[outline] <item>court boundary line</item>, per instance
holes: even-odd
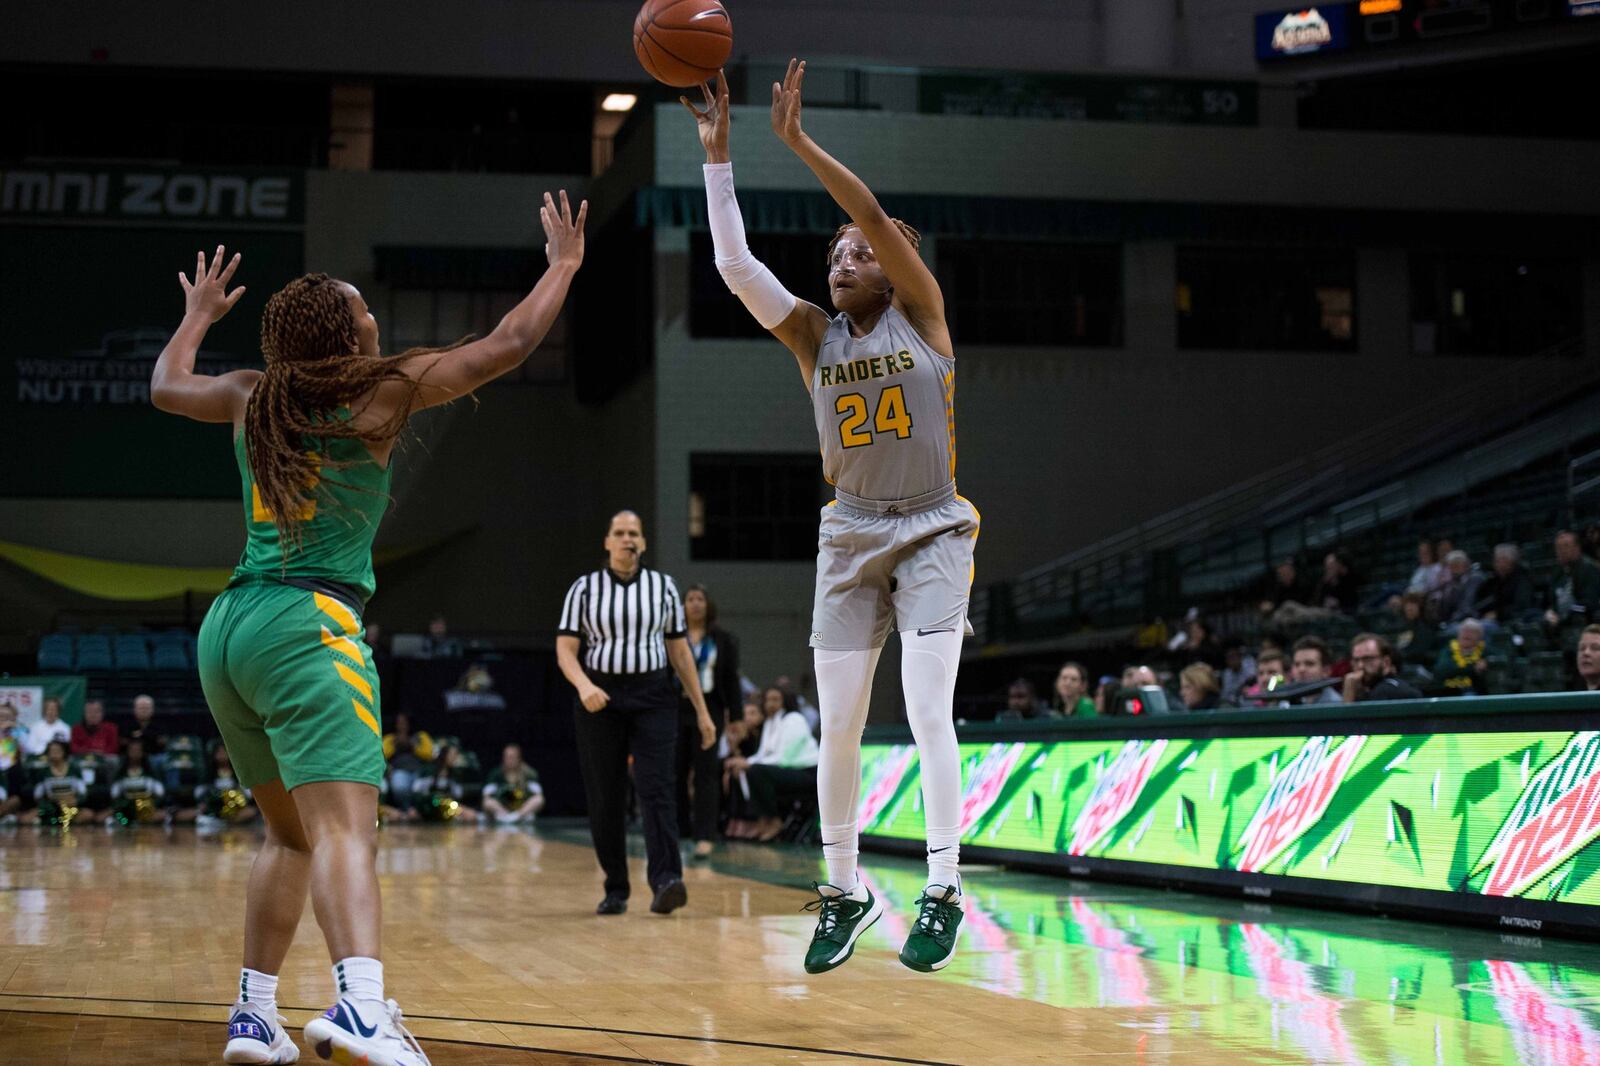
[[[408,1014],[408,1019],[466,1024],[517,1026],[539,1029],[593,1033],[603,1035],[683,1041],[699,1044],[739,1046],[769,1050],[793,1051],[874,1062],[904,1063],[910,1066],[960,1066],[960,1064],[935,1060],[707,1036],[618,1029],[594,1026],[484,1018],[465,1018],[447,1015]],[[21,999],[48,1001],[123,1003],[156,1007],[164,1005],[226,1009],[234,1004],[213,1001],[162,1000],[108,996],[42,995],[0,992],[0,1013],[50,1013],[5,1006],[4,1000]],[[430,1041],[514,1049],[518,1046],[491,1042],[429,1037]],[[320,1008],[279,1004],[280,1010],[302,1011],[314,1015],[322,1013]],[[77,1015],[88,1017],[129,1017],[80,1011]],[[155,1020],[191,1022],[195,1024],[211,1024],[191,1019],[169,1018],[151,1018]],[[656,1063],[659,1059],[616,1059],[615,1061]],[[554,1054],[567,1053],[552,1049],[539,1049]],[[663,1066],[684,1066],[684,1064],[663,1064]]]

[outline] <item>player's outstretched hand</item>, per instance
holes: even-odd
[[[773,98],[771,115],[773,130],[783,142],[793,147],[804,137],[801,121],[801,94],[806,62],[791,58],[783,83],[773,83]]]
[[[184,291],[186,316],[202,316],[207,324],[217,322],[230,311],[246,290],[241,286],[228,293],[227,286],[242,259],[242,254],[236,253],[224,267],[225,246],[219,245],[208,267],[204,251],[197,253],[197,263],[193,281],[180,271],[178,279]]]
[[[700,87],[707,107],[703,111],[695,107],[686,96],[679,96],[680,101],[696,120],[701,143],[706,152],[708,163],[722,163],[730,161],[729,144],[729,88],[724,73],[719,69],[716,80],[715,93],[703,82]]]
[[[581,265],[584,254],[584,228],[587,211],[587,200],[582,201],[574,219],[566,192],[562,189],[559,193],[559,207],[549,192],[544,193],[544,203],[540,209],[540,219],[547,238],[545,248],[550,265],[565,263],[575,268]]]

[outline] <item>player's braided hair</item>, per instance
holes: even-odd
[[[273,516],[287,560],[288,551],[298,547],[314,486],[341,484],[328,478],[327,471],[344,465],[317,454],[307,439],[356,439],[371,443],[389,443],[402,432],[421,381],[407,377],[402,368],[410,360],[446,349],[415,349],[397,357],[361,356],[356,323],[341,282],[323,273],[310,273],[292,281],[269,299],[262,318],[261,345],[267,369],[249,396],[244,421],[248,462],[263,505]],[[379,383],[392,380],[409,384],[408,397],[381,426],[357,429],[353,420],[334,417],[337,409],[371,393]]]
[[[917,230],[904,221],[897,218],[891,218],[891,221],[915,251],[919,248],[921,237]],[[854,222],[847,222],[838,229],[828,245],[825,261],[831,268],[833,255],[837,245],[847,231],[852,228],[858,228]]]

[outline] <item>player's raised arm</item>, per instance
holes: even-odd
[[[826,152],[803,131],[801,93],[806,63],[791,59],[783,84],[774,83],[771,115],[774,132],[804,161],[865,237],[893,289],[894,298],[920,334],[937,351],[949,357],[954,352],[945,319],[943,297],[936,278],[869,189],[854,173]]]
[[[185,316],[157,360],[151,379],[151,401],[160,410],[208,423],[236,422],[240,419],[252,387],[261,375],[257,370],[238,370],[217,376],[194,373],[197,354],[209,327],[228,313],[246,290],[241,286],[228,293],[227,286],[243,257],[237,253],[224,266],[225,248],[219,245],[208,267],[204,251],[199,253],[193,281],[180,272],[178,278],[185,295]]]
[[[564,189],[557,200],[547,192],[539,214],[546,237],[545,247],[549,266],[528,296],[511,310],[488,336],[430,358],[413,360],[403,365],[407,380],[381,384],[379,403],[387,399],[380,394],[387,390],[393,398],[408,397],[412,411],[449,402],[520,366],[543,340],[559,314],[584,255],[584,230],[588,201],[583,201],[574,216]],[[419,382],[414,395],[409,381]]]
[[[829,317],[822,309],[791,294],[748,249],[744,226],[734,190],[729,142],[729,93],[725,76],[719,70],[715,95],[702,84],[706,107],[700,111],[683,96],[679,99],[695,118],[706,157],[704,171],[708,201],[708,216],[718,269],[730,290],[741,300],[762,326],[770,331],[795,354],[808,389]]]

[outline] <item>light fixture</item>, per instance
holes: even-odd
[[[601,105],[601,109],[606,112],[627,112],[632,110],[637,102],[637,95],[629,93],[610,93],[603,98]]]

